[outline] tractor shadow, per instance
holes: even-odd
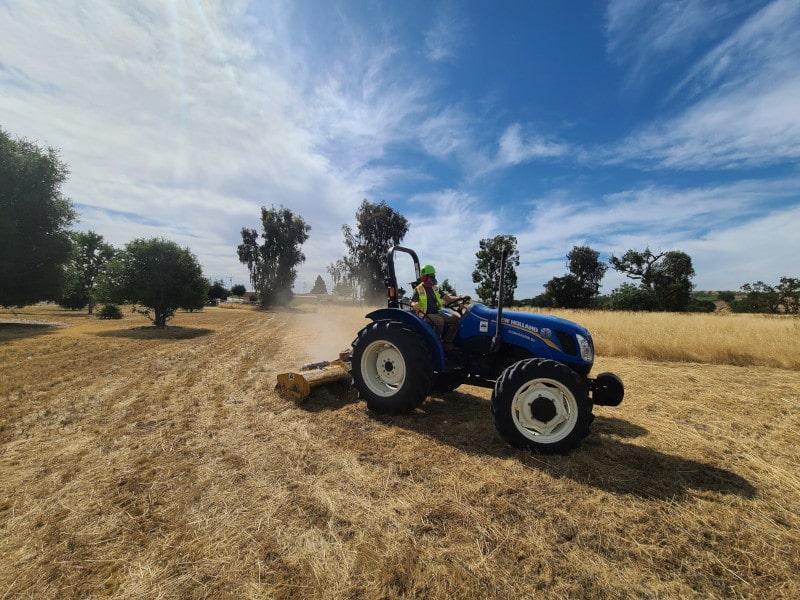
[[[592,426],[592,431],[579,448],[566,455],[542,455],[514,449],[507,445],[495,430],[488,400],[466,393],[456,391],[431,397],[412,414],[392,417],[373,415],[381,422],[413,431],[473,455],[485,455],[518,460],[529,468],[544,472],[555,478],[566,478],[618,495],[628,495],[651,499],[667,499],[678,500],[690,497],[692,489],[751,498],[757,497],[757,489],[745,478],[729,470],[689,459],[664,453],[648,447],[624,441],[645,436],[649,430],[617,417],[597,416]]]
[[[348,405],[360,402],[357,390],[348,383],[340,383],[330,383],[316,387],[312,391],[311,395],[307,398],[295,402],[297,407],[309,413],[321,413],[331,411],[338,411]]]

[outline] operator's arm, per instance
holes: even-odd
[[[421,317],[421,306],[419,300],[419,294],[415,288],[415,290],[411,300],[411,306],[413,311]]]
[[[458,301],[467,301],[470,297],[465,295],[461,295],[453,296],[447,294],[442,296],[443,303],[447,304],[448,303]]]

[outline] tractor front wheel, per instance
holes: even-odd
[[[492,411],[497,432],[513,447],[545,453],[564,453],[578,446],[583,438],[589,433],[592,406],[585,381],[569,367],[556,361],[544,359],[526,359],[509,366],[501,375],[496,382],[491,401]]]
[[[366,400],[368,408],[376,413],[397,415],[411,412],[423,402],[430,390],[433,375],[431,353],[421,336],[399,322],[379,321],[370,324],[362,330],[352,344],[351,370],[354,383],[360,394]]]

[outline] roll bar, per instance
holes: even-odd
[[[388,250],[387,259],[388,276],[384,280],[387,290],[387,306],[390,308],[399,308],[400,305],[397,293],[398,286],[397,281],[394,256],[396,252],[401,252],[409,254],[413,260],[416,280],[420,280],[420,266],[418,256],[414,250],[400,246],[393,246]]]

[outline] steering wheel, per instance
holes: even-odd
[[[444,304],[444,307],[453,310],[457,312],[463,316],[466,312],[466,306],[472,299],[468,296],[461,296]]]

